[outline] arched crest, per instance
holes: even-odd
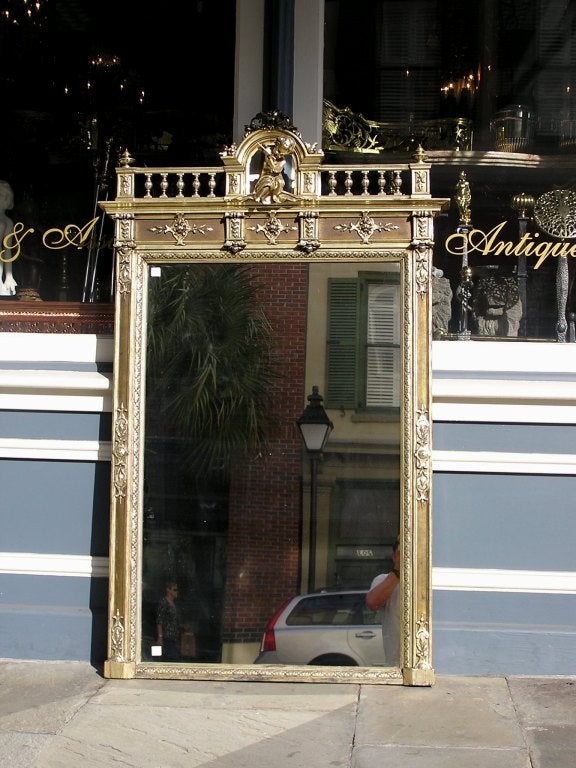
[[[256,204],[275,205],[293,201],[299,198],[313,198],[320,195],[319,180],[319,171],[324,153],[315,146],[305,142],[297,129],[284,121],[261,120],[255,125],[259,127],[249,127],[241,144],[226,148],[221,154],[227,176],[226,189],[229,194],[253,199]]]

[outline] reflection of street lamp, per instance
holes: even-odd
[[[456,292],[460,310],[458,322],[458,339],[465,340],[470,339],[471,333],[468,327],[470,314],[472,307],[472,292],[473,284],[471,279],[472,273],[468,263],[468,236],[472,228],[471,219],[471,195],[470,186],[464,171],[461,171],[456,186],[456,193],[454,197],[459,213],[459,222],[455,232],[463,236],[461,274],[461,280]]]
[[[513,209],[517,212],[519,231],[519,241],[521,241],[526,234],[528,221],[530,220],[535,204],[535,198],[530,194],[522,192],[514,196],[511,204]],[[522,308],[522,316],[519,328],[519,336],[527,336],[527,316],[528,312],[527,301],[527,262],[525,252],[517,257],[517,275],[520,299]]]
[[[313,591],[315,587],[315,568],[317,513],[317,463],[329,436],[333,428],[333,424],[328,417],[322,404],[323,398],[319,393],[317,386],[313,386],[312,393],[307,398],[309,402],[297,423],[310,459],[311,478],[310,489],[310,512],[308,590]]]

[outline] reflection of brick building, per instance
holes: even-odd
[[[387,547],[398,531],[399,486],[398,409],[390,408],[357,416],[355,405],[344,410],[339,399],[329,402],[327,370],[338,376],[337,364],[328,365],[329,317],[335,310],[329,299],[331,283],[353,285],[355,297],[359,275],[366,275],[365,265],[326,263],[313,265],[279,263],[253,266],[254,281],[262,286],[262,307],[271,324],[276,341],[277,385],[270,390],[270,404],[276,423],[271,432],[267,451],[235,469],[230,486],[223,624],[223,661],[248,662],[268,619],[287,597],[305,590],[308,558],[310,491],[306,457],[296,423],[312,386],[317,384],[324,395],[326,408],[337,426],[325,450],[319,477],[317,519],[316,586],[364,586],[386,565]],[[370,275],[374,285],[393,278],[394,272],[377,270],[372,264]],[[342,303],[337,302],[340,331],[344,327]],[[354,347],[346,347],[344,358],[352,358]]]
[[[288,596],[298,591],[301,526],[301,492],[300,488],[302,444],[296,423],[306,401],[304,386],[308,289],[308,266],[303,264],[265,264],[254,267],[257,282],[263,285],[262,295],[266,297],[264,308],[277,340],[278,387],[270,391],[271,410],[277,420],[266,454],[255,457],[253,461],[237,468],[233,475],[230,492],[227,567],[223,636],[224,642],[256,642],[260,640],[262,629],[271,613]]]

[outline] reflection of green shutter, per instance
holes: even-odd
[[[328,281],[328,321],[327,344],[327,384],[325,396],[326,406],[356,408],[357,346],[357,316],[358,312],[357,283],[356,279],[333,278]]]

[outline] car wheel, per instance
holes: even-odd
[[[314,659],[308,664],[312,665],[333,666],[358,666],[356,662],[348,656],[341,654],[325,654]]]

